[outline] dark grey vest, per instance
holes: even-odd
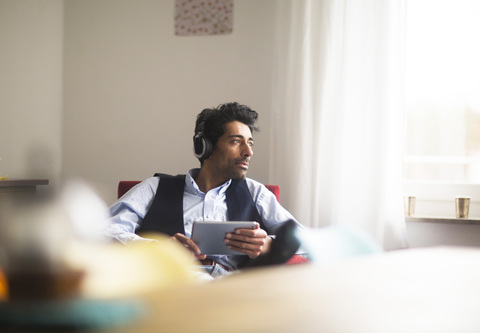
[[[174,176],[156,173],[155,176],[160,177],[158,188],[151,206],[140,226],[136,231],[137,234],[144,232],[157,232],[166,234],[171,236],[177,233],[185,234],[183,214],[183,198],[185,183],[185,175],[180,175]],[[226,192],[226,198],[228,221],[255,221],[259,222],[262,229],[267,230],[260,215],[257,210],[254,202],[245,180],[233,180]]]

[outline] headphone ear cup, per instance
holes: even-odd
[[[204,152],[202,159],[207,159],[212,154],[213,150],[213,146],[210,140],[206,138],[202,138],[203,143],[204,147],[205,147]]]
[[[213,149],[213,148],[212,144],[210,140],[202,137],[201,133],[198,134],[193,137],[194,145],[194,153],[195,157],[201,160],[207,159],[211,154]]]
[[[200,159],[203,154],[204,151],[203,142],[202,138],[198,134],[193,137],[193,141],[194,155],[196,158]]]

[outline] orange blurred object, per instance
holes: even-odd
[[[4,274],[0,268],[0,301],[5,301],[7,300],[8,292],[7,280]]]

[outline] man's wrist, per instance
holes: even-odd
[[[265,254],[269,252],[271,247],[271,245],[275,238],[270,235],[267,235],[267,240],[265,245],[267,246],[264,246],[264,251],[263,249],[262,254]]]

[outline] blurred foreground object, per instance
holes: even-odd
[[[65,212],[54,204],[34,201],[16,202],[9,207],[2,207],[3,216],[0,221],[1,232],[0,237],[1,265],[5,270],[9,286],[9,296],[11,300],[20,299],[35,299],[56,298],[70,296],[76,289],[83,273],[80,267],[74,267],[68,263],[66,256],[67,248],[74,238],[72,226],[67,222],[68,218]]]
[[[7,281],[5,276],[1,269],[0,270],[0,301],[5,301],[7,298],[8,294],[8,290]]]
[[[326,264],[282,265],[253,270],[202,284],[162,290],[147,296],[153,309],[128,332],[207,332],[211,333],[238,332],[287,333],[295,332],[376,333],[425,333],[480,332],[480,322],[477,317],[480,306],[480,289],[477,284],[480,279],[480,249],[471,248],[441,247],[392,251],[350,258]],[[253,318],[245,319],[250,314],[260,314]]]
[[[165,235],[150,235],[148,237],[159,241],[147,242],[138,242],[125,245],[119,243],[107,245],[100,248],[94,246],[81,248],[73,257],[78,262],[82,262],[88,273],[81,289],[81,296],[88,298],[101,298],[105,299],[136,296],[149,293],[155,290],[193,283],[198,281],[195,272],[196,268],[189,252],[176,243],[170,241]]]
[[[345,260],[360,256],[376,254],[383,252],[380,247],[371,237],[361,230],[356,228],[340,226],[335,225],[321,228],[311,228],[304,231],[299,230],[297,236],[302,242],[302,247],[304,247],[313,263],[322,264]]]
[[[109,243],[102,233],[107,220],[107,207],[91,188],[81,181],[71,181],[56,196],[24,202],[14,202],[0,210],[0,264],[8,280],[9,301],[63,299],[80,297],[101,298],[129,296],[156,288],[171,284],[195,280],[192,265],[192,259],[183,248],[160,237],[158,241],[128,246]]]
[[[0,328],[6,328],[26,330],[35,329],[56,331],[99,328],[124,325],[144,314],[144,304],[136,299],[140,294],[146,294],[158,289],[197,281],[193,266],[193,258],[183,247],[159,235],[151,236],[156,240],[127,246],[109,242],[103,235],[102,231],[107,222],[107,207],[89,186],[80,181],[74,181],[69,183],[55,196],[22,201],[0,202]]]

